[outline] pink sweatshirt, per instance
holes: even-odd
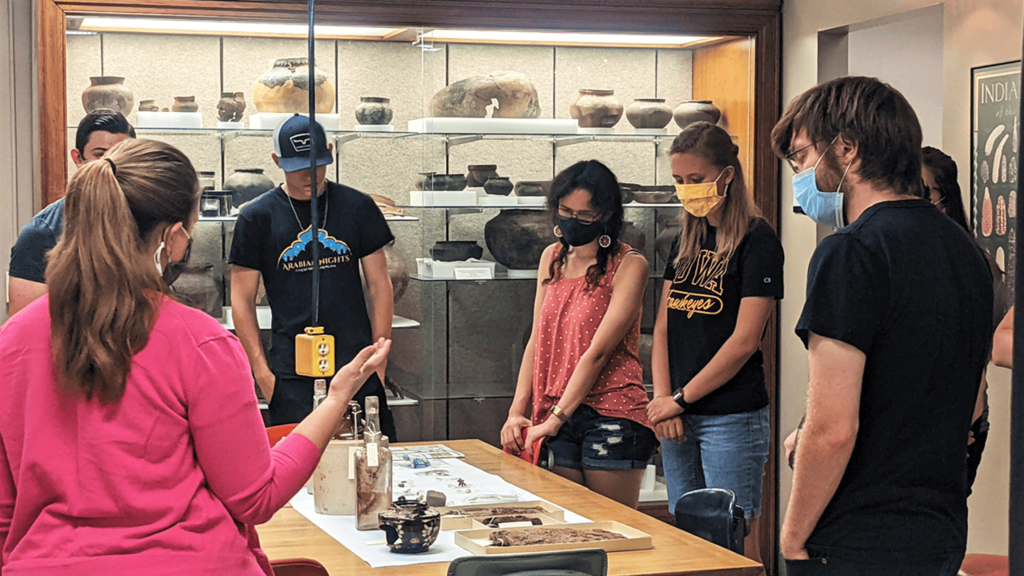
[[[124,396],[108,406],[58,392],[51,359],[48,301],[44,296],[9,320],[0,330],[0,573],[5,576],[145,574],[150,575],[272,575],[253,526],[267,521],[301,488],[321,456],[313,442],[294,433],[271,450],[259,412],[249,365],[238,340],[205,313],[165,299],[147,346],[135,356]]]

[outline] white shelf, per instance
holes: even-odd
[[[272,325],[272,316],[269,306],[257,306],[257,319],[260,330],[270,330]],[[420,327],[420,323],[416,321],[396,315],[393,318],[392,329],[410,329]],[[223,309],[223,314],[219,321],[224,328],[231,331],[235,329],[231,312],[232,308],[226,305]]]
[[[199,217],[200,222],[237,222],[237,214],[223,217]],[[419,218],[411,216],[391,216],[385,215],[385,220],[391,222],[414,222],[419,221]]]

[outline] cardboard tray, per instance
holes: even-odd
[[[601,548],[609,552],[649,549],[653,547],[652,537],[648,534],[616,521],[594,522],[562,525],[567,528],[576,528],[580,529],[597,528],[619,533],[627,537],[625,539],[590,542],[499,547],[490,545],[489,535],[498,529],[461,530],[455,532],[455,543],[476,555],[488,555],[511,554],[593,548]],[[519,530],[530,530],[542,529],[546,527],[527,527]]]
[[[537,506],[542,508],[543,514],[537,517],[550,519],[556,523],[565,522],[564,509],[544,501],[526,501],[500,504],[442,507],[434,508],[441,514],[442,520],[441,529],[446,531],[451,530],[488,529],[473,520],[473,516],[445,516],[450,512],[461,512],[467,509],[486,507],[496,509],[513,507]]]

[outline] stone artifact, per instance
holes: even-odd
[[[580,128],[611,128],[620,120],[624,110],[623,106],[614,95],[614,90],[580,89],[578,95],[570,105],[570,114],[572,118],[577,120]]]
[[[492,545],[504,547],[511,546],[522,546],[590,542],[625,539],[624,535],[606,530],[593,528],[589,529],[580,529],[568,527],[555,527],[551,528],[540,528],[497,530],[489,535]]]
[[[392,552],[413,554],[426,552],[436,540],[440,530],[441,518],[439,513],[425,504],[414,500],[406,500],[404,496],[400,496],[391,506],[388,510],[379,514],[379,528],[385,532],[387,544]]]
[[[490,195],[508,196],[512,191],[514,187],[513,183],[507,177],[491,177],[484,184],[485,192]]]
[[[197,112],[199,108],[194,96],[174,96],[174,102],[171,108],[172,112],[183,112],[192,113]]]
[[[491,105],[493,100],[498,100],[491,117],[496,118],[538,118],[541,112],[538,93],[531,81],[524,74],[508,71],[500,71],[485,75],[473,76],[456,82],[447,86],[435,94],[430,103],[432,117],[454,117],[483,118],[487,116],[487,107]]]
[[[138,110],[141,112],[159,112],[160,108],[159,107],[154,99],[146,99],[139,102]]]
[[[496,169],[498,165],[490,164],[483,165],[469,165],[467,169],[467,187],[473,188],[480,187],[489,179],[499,177]]]
[[[465,507],[446,511],[444,516],[449,517],[467,517],[471,518],[506,515],[523,515],[544,514],[548,511],[540,506],[504,506],[500,507]]]
[[[87,113],[99,109],[107,109],[116,111],[126,116],[133,110],[134,98],[132,91],[123,84],[125,78],[113,76],[100,76],[96,77],[90,77],[91,85],[82,92],[82,103]]]
[[[361,97],[361,103],[355,108],[355,115],[357,122],[361,125],[386,125],[390,123],[393,117],[393,110],[389,107],[390,98],[374,97]]]
[[[483,254],[483,248],[475,241],[437,241],[430,250],[431,257],[435,260],[445,262],[465,261],[471,258],[480,259]]]
[[[552,181],[520,181],[515,184],[514,192],[517,196],[526,197],[546,196],[549,194]]]
[[[664,129],[673,118],[673,110],[665,103],[665,99],[653,98],[638,98],[626,108],[625,112],[628,122],[638,129]]]
[[[224,180],[224,189],[232,191],[232,205],[237,208],[266,192],[275,188],[274,182],[264,174],[263,168],[247,168],[245,169],[236,169],[233,174]]]
[[[675,121],[680,129],[684,129],[692,123],[700,121],[705,121],[715,124],[721,119],[721,111],[709,100],[694,100],[684,102],[677,106],[673,113]]]
[[[557,241],[553,231],[554,226],[550,215],[547,211],[523,209],[503,209],[497,216],[486,223],[484,232],[486,245],[498,263],[515,270],[535,270],[539,265],[542,253],[547,246]]]
[[[275,113],[308,113],[309,87],[309,58],[286,58],[274,60],[271,69],[258,78],[253,89],[253,99],[258,112]],[[316,113],[324,114],[332,112],[335,101],[335,89],[332,83],[322,71],[314,69]]]
[[[540,518],[522,515],[507,515],[503,516],[497,516],[484,518],[479,520],[483,525],[492,528],[499,528],[501,524],[517,523],[522,522],[528,522],[533,525],[543,525],[543,522]]]
[[[246,106],[243,92],[224,92],[217,104],[218,118],[221,122],[237,122],[241,120]]]

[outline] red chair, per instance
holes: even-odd
[[[269,427],[266,429],[271,447],[275,446],[278,442],[293,431],[297,424],[284,424],[286,425],[281,425]]]
[[[275,576],[329,576],[328,572],[325,567],[315,560],[307,559],[288,559],[284,560],[271,561],[271,566],[274,572]]]
[[[1009,560],[1008,556],[985,554],[967,554],[962,564],[959,574],[965,576],[1008,576],[1009,572]]]

